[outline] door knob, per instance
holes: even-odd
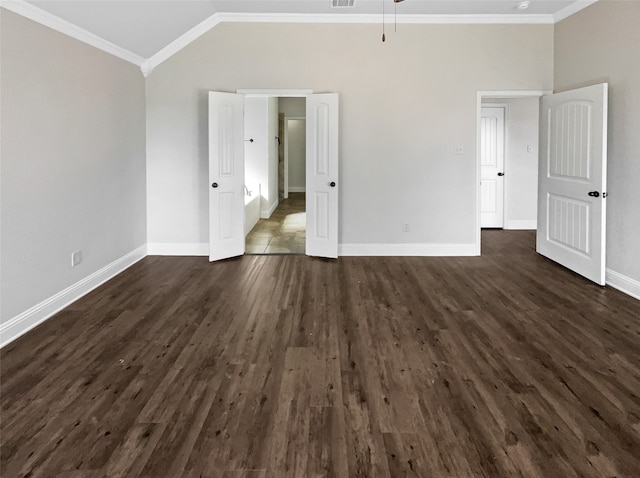
[[[497,175],[501,177],[505,175],[504,174],[503,172],[498,172]]]
[[[587,194],[592,197],[596,197],[596,198],[600,196],[600,193],[597,191],[592,191]]]
[[[335,187],[336,185],[336,183],[332,181],[330,184],[331,187]]]
[[[215,188],[219,187],[218,186],[218,184],[219,183],[216,182],[212,183],[212,187]]]

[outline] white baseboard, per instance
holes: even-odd
[[[510,230],[537,230],[537,220],[511,220],[507,222],[505,229]]]
[[[306,192],[306,187],[304,186],[294,187],[290,186],[288,189],[288,192]]]
[[[69,305],[142,259],[147,255],[147,246],[145,245],[134,250],[74,284],[16,316],[0,326],[0,349],[35,327]]]
[[[209,256],[209,243],[149,243],[147,247],[147,255],[170,256]]]
[[[639,300],[640,300],[640,281],[631,278],[614,271],[610,269],[606,269],[606,284],[623,292]]]
[[[339,256],[477,256],[475,244],[445,244],[411,243],[383,244],[377,243],[366,243],[362,244],[339,244]]]
[[[276,200],[267,211],[261,211],[261,215],[259,216],[263,219],[267,219],[270,218],[273,213],[278,206],[279,205],[279,201],[277,198]]]

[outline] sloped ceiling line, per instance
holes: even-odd
[[[212,15],[170,43],[152,56],[146,59],[50,13],[22,0],[0,0],[0,6],[127,61],[140,67],[145,78],[159,65],[222,22],[301,23],[349,23],[354,24],[379,23],[381,17],[377,14],[299,14],[239,13],[219,12]],[[398,23],[417,24],[554,24],[599,0],[579,0],[554,14],[522,15],[404,15],[398,17]]]
[[[146,60],[142,57],[69,22],[45,11],[35,6],[21,0],[1,0],[0,6],[20,15],[50,28],[101,50],[138,66],[142,66]]]

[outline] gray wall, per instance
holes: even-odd
[[[560,91],[603,82],[609,82],[608,182],[607,217],[607,268],[636,281],[640,281],[640,197],[638,193],[640,179],[640,1],[602,0],[555,25],[554,90]]]
[[[8,11],[2,9],[0,55],[2,79],[0,88],[2,125],[1,136],[1,264],[2,313],[0,319],[3,323],[146,243],[145,160],[145,82],[137,67]],[[82,249],[83,262],[71,269],[71,252]]]
[[[234,91],[238,88],[310,88],[318,92],[340,93],[340,243],[424,243],[473,244],[476,232],[476,90],[552,89],[553,25],[405,25],[381,44],[378,25],[358,25],[233,23],[217,26],[161,65],[147,78],[148,238],[151,243],[208,243],[207,170],[207,94],[208,90]],[[465,155],[454,155],[455,146],[464,146]],[[412,224],[410,233],[401,231],[404,222]]]

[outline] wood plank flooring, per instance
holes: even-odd
[[[535,254],[533,233],[520,231],[484,231],[482,258],[346,258],[330,261],[298,256],[251,256],[210,264],[206,258],[147,257],[1,351],[1,476],[6,477],[224,477],[640,477],[640,302],[610,288],[601,288]]]

